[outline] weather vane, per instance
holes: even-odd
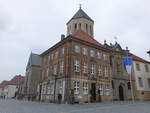
[[[79,8],[81,9],[82,8],[82,4],[79,4]]]

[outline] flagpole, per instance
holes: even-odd
[[[132,103],[136,102],[134,100],[134,94],[132,81],[132,69],[133,65],[132,67],[133,63],[131,66],[131,73],[128,73],[129,78],[130,82],[131,90],[131,94],[132,98],[131,96],[132,99]],[[127,55],[128,58],[129,56],[129,52],[128,47],[126,47]]]

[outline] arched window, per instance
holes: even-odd
[[[90,24],[90,34],[93,35],[92,30],[92,26]]]
[[[88,32],[88,24],[86,24],[86,32]]]
[[[129,81],[127,84],[129,90],[131,90],[131,85]]]
[[[77,28],[77,24],[75,24],[75,31]]]
[[[81,23],[79,23],[79,29],[81,29]]]

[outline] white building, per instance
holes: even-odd
[[[150,100],[150,62],[143,59],[137,56],[133,55],[132,56],[134,61],[133,62],[133,74],[135,78],[136,92],[135,90],[136,99],[139,100]]]
[[[9,81],[5,82],[5,85],[4,83],[0,83],[2,84],[1,87],[2,85],[1,92],[1,97],[6,98],[15,98],[18,90],[18,86],[24,79],[24,77],[20,75],[17,75],[14,77]]]

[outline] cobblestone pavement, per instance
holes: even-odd
[[[112,102],[96,103],[78,104],[73,105],[61,104],[52,104],[48,103],[32,102],[26,101],[8,100],[4,100],[0,99],[0,113],[150,113],[150,101],[142,102],[135,102],[133,105],[132,102],[126,101],[128,102]]]

